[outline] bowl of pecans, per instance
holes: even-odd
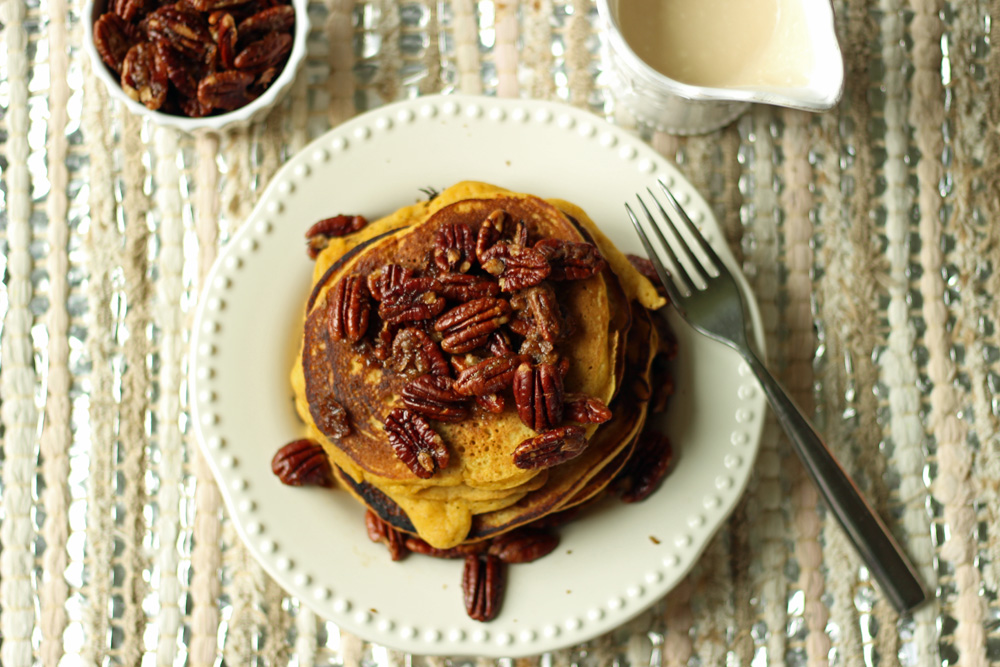
[[[162,3],[152,0],[87,0],[84,7],[85,47],[90,54],[93,70],[113,95],[135,113],[144,114],[160,124],[189,132],[201,130],[215,131],[248,123],[269,110],[290,86],[305,55],[308,27],[307,0],[184,0]]]

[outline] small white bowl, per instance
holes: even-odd
[[[296,16],[291,53],[281,73],[261,95],[245,106],[225,113],[198,118],[171,114],[149,109],[144,105],[128,96],[100,56],[94,43],[93,25],[106,10],[107,0],[85,0],[83,11],[84,36],[83,47],[88,52],[93,70],[98,78],[104,83],[112,97],[118,100],[134,113],[147,116],[155,123],[190,133],[202,131],[217,132],[247,125],[266,114],[287,92],[305,59],[307,37],[309,30],[309,20],[307,10],[308,0],[290,0]]]

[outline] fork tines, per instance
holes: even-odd
[[[645,218],[645,225],[627,203],[625,206],[628,214],[652,263],[672,300],[676,301],[693,290],[703,289],[710,278],[718,275],[722,262],[662,180],[657,182],[663,194],[681,222],[686,234],[682,233],[653,191],[646,188],[660,215],[662,222],[657,222],[643,198],[637,194],[637,199]],[[692,244],[702,254],[701,259],[692,248]],[[665,266],[662,260],[663,255],[671,267]]]

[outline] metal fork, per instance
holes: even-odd
[[[897,611],[903,615],[926,602],[928,595],[913,566],[882,521],[867,502],[814,428],[748,344],[742,292],[730,271],[696,227],[664,183],[659,181],[660,189],[686,233],[687,239],[650,189],[646,188],[658,209],[660,223],[656,220],[641,196],[637,196],[645,221],[641,221],[626,202],[626,210],[677,312],[699,332],[734,349],[741,354],[757,377],[776,415],[827,504],[845,530],[883,592]],[[664,257],[675,273],[665,267]],[[668,242],[664,229],[673,240]]]

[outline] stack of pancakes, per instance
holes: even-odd
[[[404,208],[345,237],[331,238],[317,258],[313,289],[307,304],[303,344],[292,374],[297,410],[329,457],[336,477],[358,500],[399,531],[415,535],[439,550],[483,540],[576,506],[601,494],[627,463],[646,420],[653,357],[662,349],[662,337],[649,312],[665,303],[656,290],[607,239],[581,209],[566,202],[515,193],[482,183],[466,182],[451,187],[429,201]],[[610,408],[611,418],[601,423],[581,423],[587,445],[580,454],[548,467],[519,468],[512,453],[521,443],[540,435],[521,420],[509,387],[498,394],[505,407],[499,412],[469,400],[468,417],[458,422],[427,420],[448,451],[447,463],[428,476],[419,476],[399,456],[384,427],[390,411],[404,407],[401,391],[416,378],[413,368],[400,368],[379,353],[380,336],[393,336],[392,328],[380,323],[375,302],[366,320],[364,336],[355,341],[331,333],[330,319],[338,283],[349,277],[378,275],[388,265],[399,265],[420,275],[435,273],[433,253],[441,228],[465,223],[475,235],[485,220],[498,211],[525,226],[532,244],[542,239],[594,244],[603,258],[598,271],[586,278],[552,283],[569,332],[548,353],[561,361],[565,394],[592,397]],[[441,336],[430,321],[414,323],[440,344]],[[503,328],[514,351],[523,351],[521,337]],[[486,346],[470,351],[475,360],[489,358],[491,351]],[[473,260],[469,274],[487,275]],[[498,296],[513,300],[514,294],[503,292]]]

